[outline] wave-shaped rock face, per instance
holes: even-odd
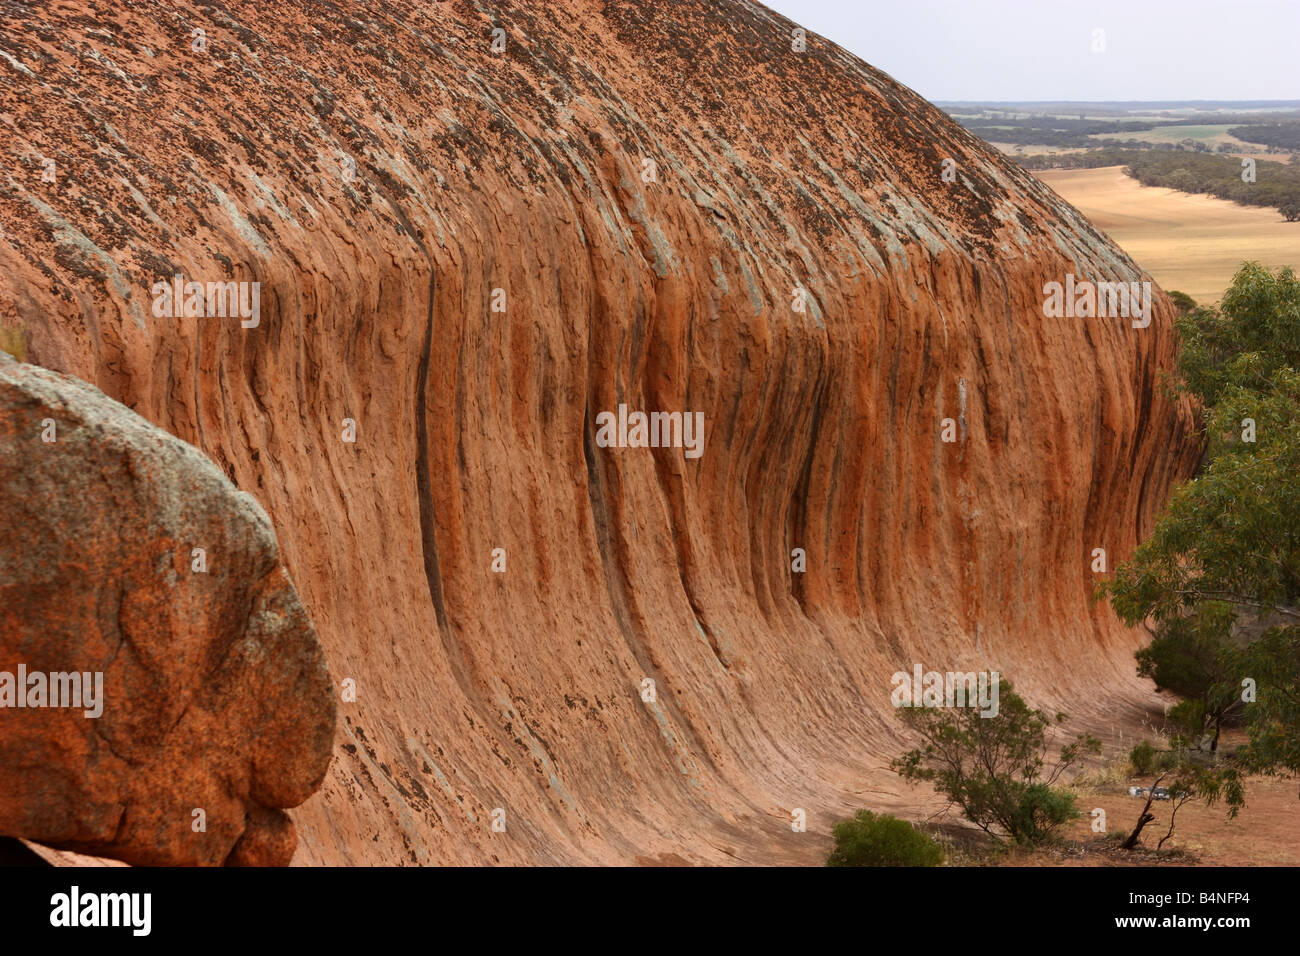
[[[1190,410],[1164,400],[1157,377],[1172,361],[1171,307],[1158,292],[1147,328],[1123,318],[1045,318],[1044,283],[1146,278],[1074,210],[895,81],[814,35],[800,52],[790,22],[751,2],[254,3],[6,6],[0,48],[0,102],[11,160],[0,174],[0,327],[21,328],[31,361],[84,378],[212,457],[273,516],[287,565],[317,626],[343,700],[336,758],[319,795],[297,812],[301,862],[813,861],[828,823],[851,807],[887,803],[898,784],[879,768],[899,747],[889,676],[896,671],[998,669],[1034,702],[1096,721],[1148,701],[1131,667],[1136,637],[1092,600],[1094,548],[1123,558],[1196,455]],[[703,414],[703,434],[638,448],[635,411]],[[228,282],[247,299],[209,318],[184,283]],[[809,833],[791,829],[794,808],[807,811]]]
[[[319,787],[331,755],[336,707],[322,649],[278,557],[274,534],[264,511],[199,453],[84,383],[0,354],[0,646],[0,833],[144,864],[287,864],[295,849],[294,827],[280,808],[297,806]]]

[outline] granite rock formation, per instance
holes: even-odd
[[[0,47],[0,108],[10,160],[0,171],[0,322],[38,364],[83,378],[211,457],[273,517],[286,565],[317,628],[342,700],[335,759],[319,794],[296,812],[300,863],[817,862],[834,818],[899,799],[897,780],[881,769],[899,747],[889,676],[899,669],[1000,669],[1039,707],[1061,706],[1084,722],[1134,719],[1152,699],[1132,671],[1138,637],[1092,600],[1094,548],[1121,560],[1198,456],[1191,408],[1166,401],[1157,380],[1173,359],[1172,306],[1157,290],[1148,328],[1117,318],[1045,318],[1046,282],[1146,279],[1132,261],[1061,199],[899,83],[833,45],[748,0],[550,0],[546,3],[393,0],[107,4],[66,0],[43,7],[4,6]],[[597,416],[627,410],[704,413],[703,453],[598,444]],[[184,314],[154,288],[180,281],[258,283],[258,316]],[[808,833],[792,830],[792,810],[807,811]]]
[[[259,505],[195,450],[84,383],[0,354],[0,637],[0,833],[140,864],[288,864],[296,848],[293,825],[282,808],[297,806],[315,791],[325,774],[333,744],[336,704],[321,647],[280,561],[270,521]]]

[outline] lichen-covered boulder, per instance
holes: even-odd
[[[321,647],[279,557],[271,522],[253,496],[240,491],[197,449],[164,432],[84,382],[15,360],[0,351],[0,833],[140,864],[288,864],[297,842],[284,808],[297,806],[317,789],[329,763],[336,707]]]

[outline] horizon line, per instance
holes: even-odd
[[[1300,106],[1300,99],[1189,99],[1185,100],[1171,99],[1127,100],[1020,99],[1004,100],[980,99],[957,100],[953,99],[935,98],[930,102],[937,103],[966,104],[1017,105],[1034,103],[1078,105],[1142,105],[1165,104],[1243,104],[1250,103]]]

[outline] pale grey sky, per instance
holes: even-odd
[[[793,21],[832,40],[931,100],[1183,100],[1300,99],[1300,0],[760,0]],[[1105,52],[1092,53],[1094,29],[1105,30]]]

